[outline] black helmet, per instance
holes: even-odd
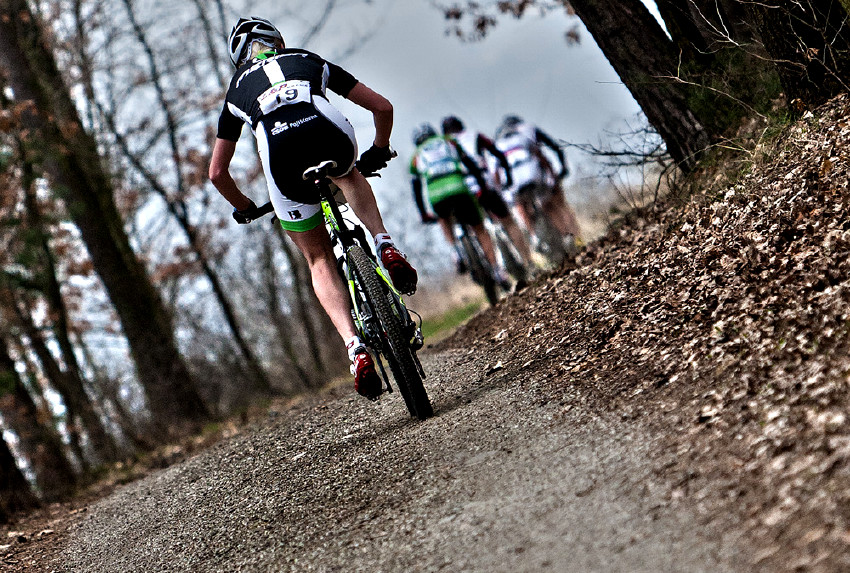
[[[503,120],[502,125],[505,127],[513,127],[524,122],[519,116],[513,115],[506,115]]]
[[[497,129],[496,133],[496,137],[500,137],[508,133],[515,131],[515,127],[523,123],[523,120],[519,116],[513,115],[506,115],[503,119],[501,125]]]
[[[413,140],[415,145],[419,145],[428,139],[437,135],[435,128],[429,123],[423,123],[416,128],[413,133]]]
[[[234,66],[238,67],[240,62],[245,56],[246,48],[250,45],[252,41],[257,39],[264,40],[271,43],[278,41],[284,45],[283,37],[276,27],[267,19],[253,16],[249,18],[240,18],[230,33],[228,41],[228,49],[230,58]]]
[[[464,130],[464,124],[458,117],[454,116],[446,116],[442,121],[442,125],[441,125],[443,134],[450,134],[459,133]]]

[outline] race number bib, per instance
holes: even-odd
[[[282,106],[296,103],[307,102],[311,102],[310,82],[301,80],[289,80],[273,86],[261,94],[257,99],[261,111],[264,115],[268,114]]]

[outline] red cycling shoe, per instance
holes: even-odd
[[[411,295],[416,291],[418,276],[417,272],[410,264],[402,253],[395,247],[388,244],[383,247],[380,254],[381,262],[384,267],[388,272],[395,288],[404,294]]]
[[[381,379],[376,370],[373,358],[364,345],[355,350],[353,363],[351,368],[352,373],[355,377],[355,390],[361,395],[371,400],[377,399],[383,391],[383,385]]]

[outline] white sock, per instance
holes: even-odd
[[[380,254],[382,248],[386,245],[394,246],[394,243],[390,235],[386,233],[379,233],[374,236],[374,241],[376,248],[376,252]]]
[[[355,335],[345,341],[346,348],[351,362],[354,362],[354,358],[355,356],[354,351],[363,344],[362,343],[359,338],[359,336]]]

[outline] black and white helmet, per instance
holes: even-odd
[[[247,49],[253,40],[263,40],[269,43],[277,41],[284,43],[283,37],[277,28],[267,19],[252,16],[248,18],[240,18],[231,31],[228,41],[228,50],[230,58],[234,66],[238,67],[240,62],[245,58]]]

